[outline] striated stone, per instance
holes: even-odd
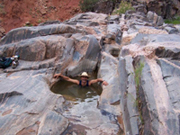
[[[47,81],[53,73],[53,70],[43,69],[45,70],[28,71],[24,71],[13,73],[0,81],[1,88],[0,95],[0,112],[5,115],[0,115],[0,130],[2,134],[26,134],[30,131],[36,133],[42,134],[47,133],[51,133],[51,131],[48,132],[49,128],[51,128],[53,134],[54,133],[60,134],[64,131],[68,124],[68,121],[61,115],[56,113],[53,109],[56,104],[57,100],[61,97],[52,93],[49,88]],[[6,112],[11,109],[13,111]],[[51,123],[58,123],[54,125]],[[11,128],[8,127],[11,126]]]
[[[2,38],[1,42],[0,40],[0,45],[12,43],[27,39],[33,38],[41,36],[53,35],[56,34],[73,33],[81,32],[82,31],[78,30],[73,26],[72,26],[65,24],[53,24],[44,26],[29,27],[25,27],[19,28],[12,30],[9,32],[8,32],[6,36]]]
[[[179,133],[178,127],[179,127],[177,123],[178,121],[177,116],[174,110],[173,109],[171,102],[165,82],[164,82],[160,66],[157,64],[155,60],[150,60],[146,59],[142,56],[139,62],[145,63],[144,64],[144,68],[143,68],[141,77],[140,82],[139,94],[141,102],[142,121],[140,122],[144,122],[144,129],[143,127],[144,134],[157,134],[155,135],[171,134],[178,135]]]
[[[91,72],[95,70],[98,62],[99,60],[100,51],[100,47],[98,42],[96,38],[95,37],[91,35],[87,35],[79,40],[78,43],[77,47],[75,48],[75,52],[76,52],[73,57],[74,60],[72,64],[68,67],[67,71],[67,75],[72,76],[76,76],[82,72],[85,71]]]
[[[123,116],[123,120],[125,129],[125,133],[134,135],[139,134],[138,124],[138,120],[139,116],[137,109],[138,105],[135,80],[135,75],[133,65],[133,60],[131,56],[125,56],[124,58],[120,56],[118,67],[119,81],[120,97],[120,104]]]
[[[99,105],[98,107],[109,112],[114,114],[114,113],[118,115],[120,110],[118,109],[121,109],[116,106],[118,105],[112,105],[115,103],[119,101],[120,101],[120,94],[118,82],[117,68],[118,60],[109,54],[104,52],[102,54],[102,58],[100,67],[98,73],[98,77],[102,78],[108,82],[110,84],[107,86],[103,86],[103,91],[99,100]]]

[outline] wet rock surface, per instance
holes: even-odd
[[[118,16],[108,16],[104,14],[92,13],[82,13],[63,23],[59,24],[53,24],[28,28],[20,28],[10,31],[0,42],[0,54],[9,57],[16,54],[20,55],[19,65],[16,69],[8,68],[0,71],[0,130],[2,134],[47,134],[82,134],[113,135],[120,134],[135,135],[139,134],[152,135],[179,135],[179,87],[180,61],[180,36],[178,31],[172,33],[165,24],[159,25],[157,16],[152,19],[147,13],[143,12],[137,7],[137,11],[129,11],[125,14],[126,18]],[[54,73],[61,73],[73,77],[77,77],[83,71],[90,73],[97,71],[98,76],[108,82],[109,86],[102,86],[102,94],[91,94],[88,100],[88,94],[91,90],[84,93],[86,98],[76,104],[76,99],[79,95],[74,86],[70,88],[75,97],[73,101],[68,101],[69,95],[64,94],[55,94],[50,90],[50,86],[55,86],[58,80],[53,79]],[[178,26],[170,26],[174,28],[178,30]],[[63,91],[62,87],[59,91]]]

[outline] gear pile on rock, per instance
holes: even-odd
[[[49,87],[52,82],[52,78],[55,72],[62,72],[69,76],[75,77],[84,71],[91,73],[98,68],[98,76],[109,82],[109,86],[103,86],[103,91],[99,98],[97,107],[101,110],[103,110],[116,116],[118,123],[100,123],[97,128],[88,127],[84,127],[88,134],[120,134],[135,135],[139,134],[152,135],[179,135],[180,87],[180,33],[179,25],[175,26],[164,24],[162,18],[155,13],[151,12],[146,13],[138,11],[130,11],[126,12],[125,16],[113,15],[109,16],[105,14],[95,13],[89,12],[80,14],[63,23],[45,25],[33,27],[23,27],[12,30],[4,36],[0,42],[0,51],[6,58],[16,54],[20,55],[19,66],[15,69],[9,68],[0,71],[0,130],[1,134],[24,134],[28,133],[45,135],[50,134],[58,135],[64,133],[68,128],[70,121],[59,113],[62,108],[64,100],[61,95],[57,95],[51,92]],[[95,120],[88,122],[96,122]]]

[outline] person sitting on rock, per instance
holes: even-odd
[[[81,77],[80,80],[73,79],[68,77],[61,74],[56,74],[55,73],[54,78],[62,77],[64,80],[74,83],[83,87],[87,86],[91,86],[93,84],[98,82],[102,82],[102,84],[106,86],[109,84],[107,82],[100,78],[91,80],[87,80],[89,79],[89,75],[85,72],[84,72],[79,76]]]

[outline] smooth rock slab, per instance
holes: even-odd
[[[98,62],[99,61],[100,51],[100,46],[97,39],[92,35],[88,35],[81,38],[81,39],[76,41],[77,43],[76,47],[75,48],[75,52],[77,52],[79,57],[76,55],[73,56],[74,61],[68,66],[67,71],[67,75],[70,76],[76,76],[82,72],[85,71],[91,72],[95,70]]]
[[[76,33],[81,32],[80,30],[76,29],[76,27],[70,25],[64,24],[52,24],[50,25],[43,26],[29,27],[25,27],[14,29],[7,33],[7,35],[1,39],[0,44],[1,45],[17,42],[23,40],[37,37],[42,36],[53,35],[68,33]]]
[[[139,62],[145,63],[144,64],[144,68],[143,68],[141,77],[140,82],[140,87],[139,92],[140,98],[142,105],[141,109],[144,126],[143,131],[144,129],[144,134],[162,135],[169,134],[178,135],[179,131],[178,118],[173,108],[168,91],[168,90],[164,81],[163,78],[160,66],[157,64],[155,60],[153,60],[147,59],[142,56]]]
[[[103,91],[100,97],[99,102],[99,106],[97,106],[101,109],[103,109],[111,113],[118,115],[120,114],[120,107],[118,107],[120,99],[120,93],[118,81],[118,75],[117,71],[118,61],[116,58],[105,52],[102,53],[102,58],[100,67],[98,73],[98,77],[102,78],[108,82],[110,84],[107,86],[103,86]]]
[[[16,54],[20,55],[20,59],[30,61],[41,61],[43,60],[52,58],[57,57],[61,58],[62,57],[64,48],[70,39],[67,39],[61,36],[45,36],[43,37],[38,37],[31,39],[24,40],[19,42],[8,44],[1,46],[0,47],[0,52],[2,52],[5,57],[11,57]]]
[[[119,80],[119,87],[121,96],[120,100],[120,104],[123,116],[123,120],[126,134],[134,135],[139,134],[138,121],[139,116],[138,112],[137,99],[137,94],[135,80],[135,75],[133,65],[133,60],[131,56],[129,55],[130,56],[121,57],[120,55],[118,68]]]
[[[0,89],[0,130],[1,134],[13,135],[17,133],[21,134],[22,133],[27,134],[32,127],[31,132],[45,135],[50,133],[61,134],[68,125],[68,120],[63,117],[59,114],[54,111],[54,107],[56,106],[58,99],[62,97],[52,93],[49,88],[48,81],[52,76],[53,70],[44,69],[46,70],[28,71],[23,71],[14,73],[6,76],[7,77],[0,81],[1,88]],[[0,74],[0,76],[4,76],[4,74]],[[57,123],[53,125],[49,123]]]
[[[179,110],[180,110],[180,90],[179,92],[180,84],[180,66],[178,66],[164,59],[159,59],[158,62],[160,65],[162,72],[163,77],[166,84],[166,85],[170,98],[172,104],[174,109]]]

